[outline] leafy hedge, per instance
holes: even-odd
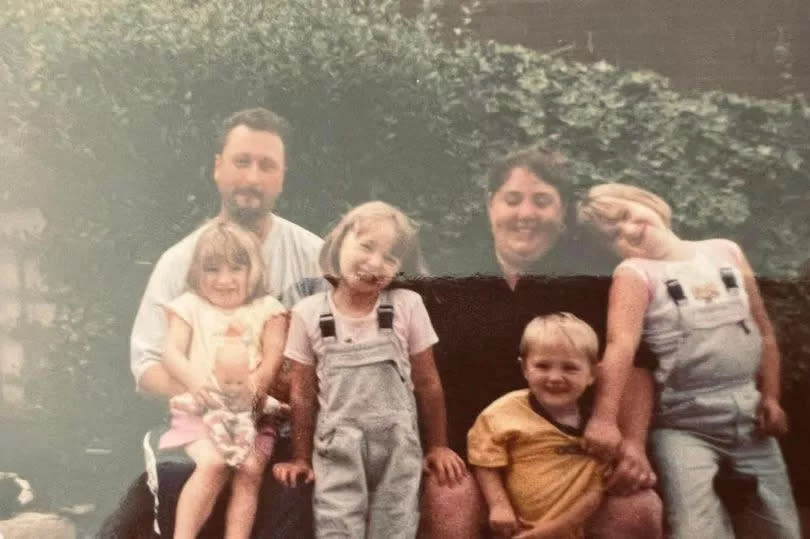
[[[810,109],[799,96],[790,102],[751,99],[719,92],[680,94],[670,89],[666,79],[652,73],[621,71],[603,63],[588,65],[567,62],[518,47],[479,42],[462,27],[451,41],[437,36],[455,35],[431,17],[403,18],[394,2],[351,0],[299,0],[292,2],[255,2],[251,0],[76,0],[67,10],[59,0],[13,1],[0,9],[0,116],[37,166],[18,165],[0,201],[4,205],[36,204],[48,218],[43,251],[52,282],[69,286],[53,288],[61,307],[58,326],[45,341],[60,366],[43,381],[40,394],[45,401],[53,386],[79,387],[87,404],[101,399],[127,413],[117,394],[131,383],[125,364],[128,329],[152,263],[165,248],[216,210],[217,198],[210,179],[215,129],[220,120],[236,109],[263,104],[287,117],[297,129],[290,141],[290,168],[280,212],[318,232],[350,204],[376,197],[399,204],[422,222],[426,251],[435,268],[457,255],[459,235],[484,209],[482,172],[493,155],[533,143],[554,147],[569,155],[579,186],[608,180],[638,183],[666,196],[674,205],[677,225],[686,237],[727,236],[740,241],[758,272],[774,277],[790,278],[810,250],[810,221],[806,217],[810,166]],[[31,330],[30,338],[42,340],[42,330]],[[93,413],[112,413],[88,404]]]

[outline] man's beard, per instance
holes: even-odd
[[[229,217],[235,222],[247,228],[253,227],[273,209],[274,201],[266,198],[260,193],[251,189],[243,189],[234,192],[224,201]],[[237,199],[240,196],[253,196],[261,202],[255,206],[246,206],[238,204]]]

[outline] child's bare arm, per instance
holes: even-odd
[[[281,368],[283,361],[283,352],[288,326],[288,317],[284,314],[277,314],[268,319],[264,326],[261,339],[262,353],[262,360],[252,375],[257,395],[266,395]]]
[[[759,371],[759,387],[761,394],[761,399],[758,417],[758,422],[761,429],[768,434],[775,435],[781,435],[786,433],[788,429],[786,416],[780,405],[781,391],[781,357],[774,330],[769,317],[752,269],[743,255],[741,262],[744,284],[749,300],[751,314],[761,334],[762,342],[762,359]]]
[[[164,354],[164,365],[169,374],[183,385],[194,397],[205,405],[214,407],[218,406],[218,402],[209,392],[214,389],[206,375],[193,367],[187,357],[192,335],[191,326],[180,317],[169,310],[167,314],[168,318],[167,339]]]
[[[611,494],[625,495],[644,488],[649,488],[655,485],[657,478],[646,455],[646,446],[647,434],[652,411],[654,396],[654,386],[651,372],[641,367],[633,367],[631,371],[621,402],[618,419],[620,431],[623,439],[615,466],[608,477],[605,487]]]
[[[423,427],[426,439],[427,452],[425,458],[429,469],[436,473],[439,484],[457,484],[466,474],[466,468],[462,459],[447,446],[446,413],[442,385],[435,364],[432,347],[410,357],[414,390],[420,421]]]
[[[633,358],[641,337],[644,315],[649,302],[647,284],[631,270],[620,270],[615,274],[610,291],[608,312],[606,349],[599,368],[594,411],[585,431],[584,436],[586,448],[594,455],[604,460],[610,460],[617,454],[621,440],[621,435],[617,426],[617,417],[622,394],[633,363]]]
[[[513,537],[515,539],[545,539],[565,536],[584,525],[586,521],[598,508],[602,500],[602,489],[593,488],[584,494],[562,515],[555,519],[536,524],[522,521],[521,525],[528,528]]]
[[[512,537],[519,528],[519,523],[504,486],[500,468],[491,468],[474,466],[473,469],[475,477],[488,506],[488,524],[496,537]]]
[[[313,481],[315,477],[312,468],[312,459],[314,428],[317,405],[317,380],[315,366],[301,363],[297,361],[291,361],[291,384],[290,399],[292,422],[292,438],[293,460],[289,462],[276,464],[273,469],[273,473],[276,479],[287,486],[294,486],[298,484],[298,479],[303,476],[303,482],[307,483]]]

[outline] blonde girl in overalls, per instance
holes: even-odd
[[[418,420],[425,436],[424,466],[442,482],[458,482],[467,471],[461,458],[447,447],[444,399],[431,348],[438,340],[420,296],[413,291],[388,288],[400,271],[416,276],[422,272],[416,227],[402,212],[383,202],[368,202],[351,210],[327,236],[319,259],[323,271],[335,284],[334,290],[305,298],[293,308],[285,356],[291,360],[291,398],[294,461],[274,466],[275,478],[292,487],[300,480],[315,481],[313,506],[316,537],[414,538],[419,521],[418,502],[423,465]]]
[[[579,208],[578,217],[623,259],[614,272],[609,303],[607,345],[601,367],[599,393],[585,436],[590,449],[603,454],[616,450],[620,436],[616,426],[616,412],[639,339],[643,337],[659,360],[653,374],[656,391],[650,440],[671,537],[692,539],[702,537],[800,538],[795,504],[776,436],[787,432],[787,419],[780,405],[780,357],[774,333],[751,269],[738,245],[728,240],[718,239],[693,242],[679,239],[670,228],[671,210],[661,198],[645,190],[622,184],[604,184],[591,188]]]

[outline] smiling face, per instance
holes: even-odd
[[[204,261],[200,277],[198,294],[213,305],[222,309],[233,309],[246,303],[249,293],[249,268],[246,264],[242,264],[220,260]]]
[[[621,258],[630,258],[635,257],[656,259],[665,257],[670,247],[671,241],[674,237],[661,215],[648,206],[639,202],[611,197],[604,197],[600,202],[604,208],[603,214],[594,224],[596,231],[607,243],[612,250]]]
[[[522,371],[531,392],[540,404],[552,415],[572,413],[578,409],[578,400],[584,392],[594,381],[593,369],[587,356],[569,344],[560,342],[531,345],[525,357],[521,358]]]
[[[511,170],[506,180],[490,198],[488,212],[497,255],[503,262],[511,267],[522,270],[540,258],[555,245],[562,229],[564,210],[560,194],[556,188],[535,175],[526,168],[516,168]]]
[[[228,133],[221,153],[216,155],[214,173],[215,181],[222,200],[223,211],[233,220],[245,226],[251,226],[264,217],[273,209],[276,200],[282,191],[285,166],[285,153],[283,141],[277,134],[265,131],[251,129],[245,125],[237,125]]]
[[[339,250],[338,264],[341,285],[347,285],[353,292],[364,293],[376,293],[387,287],[399,271],[402,261],[399,247],[400,235],[392,219],[381,218],[360,220],[346,232]]]

